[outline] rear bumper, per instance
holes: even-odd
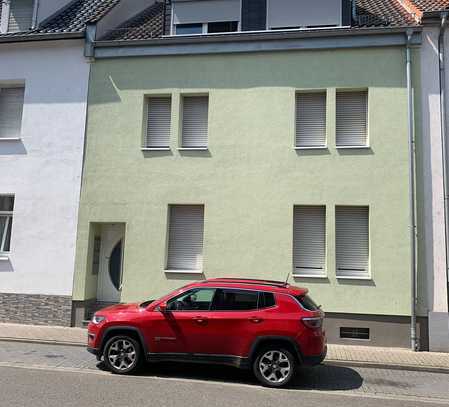
[[[326,357],[327,353],[327,345],[324,349],[323,353],[319,354],[321,355],[308,356],[304,356],[302,357],[303,365],[310,366],[314,366],[318,365],[322,363]]]

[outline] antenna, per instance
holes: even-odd
[[[287,275],[286,279],[285,280],[285,284],[287,284],[290,274],[290,271]]]

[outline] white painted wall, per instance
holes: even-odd
[[[78,206],[80,189],[89,71],[89,65],[83,56],[83,42],[78,40],[66,41],[0,45],[0,82],[26,82],[22,127],[22,139],[18,141],[0,141],[0,193],[15,193],[15,203],[10,258],[6,261],[0,261],[0,292],[15,293],[62,295],[71,295],[72,291]]]
[[[441,115],[440,102],[438,51],[438,41],[439,29],[435,27],[425,27],[423,31],[423,42],[421,52],[422,109],[422,146],[424,223],[423,237],[422,241],[425,246],[425,271],[427,280],[428,300],[429,334],[430,350],[439,351],[449,351],[449,324],[445,243],[444,210],[444,198],[442,145],[440,119]],[[447,64],[449,64],[449,35],[446,35],[446,42]],[[449,85],[449,75],[445,82]],[[447,97],[449,97],[449,92],[446,88]]]

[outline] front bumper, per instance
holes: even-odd
[[[326,357],[327,353],[327,346],[325,346],[324,350],[320,355],[308,356],[303,356],[302,360],[303,364],[303,365],[310,366],[314,366],[318,365],[322,363]]]
[[[86,349],[88,352],[94,354],[96,356],[97,360],[100,360],[101,358],[101,351],[100,353],[99,349],[87,346]]]

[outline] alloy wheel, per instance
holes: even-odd
[[[270,350],[265,353],[259,360],[259,370],[264,379],[271,383],[280,384],[288,379],[292,367],[288,357],[281,351],[274,350]]]
[[[118,339],[110,345],[108,350],[107,357],[110,364],[117,370],[122,371],[130,369],[136,362],[137,353],[134,345],[129,340],[123,339]]]

